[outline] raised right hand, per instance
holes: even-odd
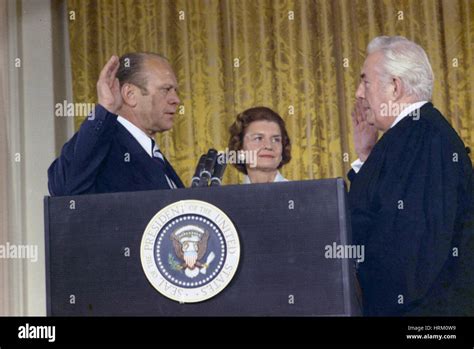
[[[365,162],[378,139],[378,129],[374,126],[369,124],[367,120],[367,110],[364,106],[364,101],[358,98],[355,103],[354,110],[352,113],[353,130],[354,146],[357,154],[359,158],[362,162]]]
[[[122,105],[122,100],[119,81],[116,77],[117,72],[119,67],[119,59],[117,56],[113,55],[105,65],[101,71],[97,84],[98,102],[105,108],[110,112],[116,114]]]

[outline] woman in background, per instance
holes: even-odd
[[[284,120],[275,112],[271,109],[266,107],[255,107],[246,110],[238,115],[235,121],[230,128],[229,150],[237,151],[239,160],[234,166],[241,172],[246,175],[244,179],[244,183],[263,183],[287,181],[278,170],[291,160],[291,143],[285,125]]]

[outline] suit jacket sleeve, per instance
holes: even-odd
[[[92,116],[85,120],[80,129],[63,147],[60,155],[52,164],[48,170],[48,187],[51,195],[75,195],[93,192],[97,175],[104,160],[109,152],[115,131],[117,115],[110,113],[101,105],[97,105]]]

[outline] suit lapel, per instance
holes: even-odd
[[[118,138],[122,144],[130,153],[130,160],[136,168],[136,173],[150,183],[153,183],[161,189],[169,188],[169,186],[164,173],[158,164],[154,161],[133,136],[123,125],[118,122],[117,121],[118,127],[117,126]]]
[[[170,179],[175,183],[178,188],[183,188],[185,187],[183,183],[177,174],[174,169],[164,155],[163,156],[165,161],[166,167],[166,172]]]

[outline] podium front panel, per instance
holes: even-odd
[[[327,246],[350,244],[350,226],[348,220],[343,179],[224,186],[218,187],[104,194],[45,198],[46,244],[47,312],[51,316],[349,316],[360,314],[355,292],[354,259],[342,258],[328,258],[326,252]],[[143,271],[140,259],[140,244],[146,226],[154,215],[169,204],[186,199],[202,200],[216,206],[230,218],[238,231],[241,249],[239,267],[230,284],[221,292],[211,299],[198,303],[181,304],[163,296],[150,284]]]

